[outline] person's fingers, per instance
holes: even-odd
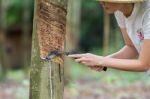
[[[88,66],[90,69],[95,70],[99,67],[96,66]]]
[[[86,65],[87,63],[83,61],[83,62],[80,63]]]
[[[103,69],[103,67],[97,66],[87,66],[91,69],[97,71],[102,71]]]
[[[83,56],[82,58],[76,59],[75,58],[75,62],[82,63],[80,62],[84,62],[85,58]]]
[[[70,54],[72,55],[68,55],[68,57],[73,58],[78,58],[83,57],[84,54]]]
[[[102,67],[100,67],[96,70],[98,71],[102,71]]]
[[[81,63],[82,59],[81,61],[81,57],[80,59],[75,59],[75,62],[80,63]]]
[[[103,71],[103,68],[105,67],[102,67],[97,70],[99,71]]]
[[[86,57],[83,57],[75,59],[76,62],[88,62]]]

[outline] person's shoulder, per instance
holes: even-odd
[[[121,11],[117,11],[113,14],[115,14],[115,17],[120,28],[125,28],[126,27],[125,22],[125,17]]]
[[[145,11],[149,9],[150,9],[150,0],[147,0],[141,3],[142,10],[143,8]]]
[[[143,20],[148,18],[149,20],[150,16],[150,0],[147,0],[142,3],[141,4],[141,11],[143,14],[142,19],[143,17]],[[148,21],[148,20],[147,19],[147,21]]]
[[[141,3],[137,3],[138,6],[139,4],[138,8],[139,7],[138,15],[141,16],[139,17],[143,19],[141,20],[148,19],[145,17],[150,17],[150,0],[147,0]]]
[[[120,11],[118,10],[114,13],[115,17],[124,17],[123,13]]]

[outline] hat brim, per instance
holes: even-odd
[[[98,1],[108,2],[115,3],[130,3],[143,2],[145,0],[95,0]]]

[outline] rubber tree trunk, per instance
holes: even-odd
[[[63,63],[61,64],[56,63],[48,61],[43,60],[42,58],[46,56],[43,55],[49,54],[45,52],[47,51],[58,50],[64,50],[64,45],[66,21],[66,15],[67,1],[65,0],[36,0],[35,3],[35,11],[33,32],[32,49],[31,71],[30,82],[30,99],[63,99],[64,81],[64,68]],[[40,36],[42,36],[48,33],[49,34],[46,39],[50,41],[46,42],[42,42],[42,45],[41,44],[40,40],[43,39],[37,34],[43,34]],[[46,44],[48,45],[46,49],[46,51],[41,49],[41,46],[47,45]]]

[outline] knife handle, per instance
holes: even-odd
[[[107,67],[105,67],[104,66],[103,71],[107,71]]]

